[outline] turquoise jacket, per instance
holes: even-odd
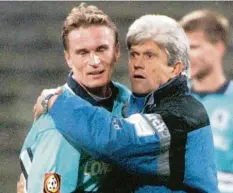
[[[95,160],[82,150],[77,151],[57,130],[54,121],[48,113],[39,118],[32,126],[24,142],[20,155],[20,161],[23,173],[26,179],[27,189],[27,193],[32,193],[53,192],[70,193],[76,190],[85,191],[85,192],[98,190],[99,184],[106,175],[112,171],[112,167],[100,160]],[[119,83],[113,83],[118,89],[118,93],[114,101],[112,113],[115,115],[121,116],[122,109],[124,104],[128,98],[130,93],[128,89]],[[67,84],[63,87],[70,96],[75,94]]]
[[[215,152],[216,164],[218,172],[217,171],[218,179],[218,186],[221,193],[233,193],[233,82],[229,81],[221,88],[217,92],[211,93],[193,93],[196,98],[204,105],[207,111],[209,117],[214,140]]]

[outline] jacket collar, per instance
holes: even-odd
[[[203,98],[208,95],[213,94],[224,94],[227,90],[230,84],[230,81],[227,80],[220,88],[215,91],[211,92],[199,92],[195,91],[191,86],[191,93],[193,93],[197,95],[201,98]]]
[[[119,92],[117,87],[111,82],[110,85],[112,92],[112,93],[111,97],[101,100],[97,101],[82,87],[72,78],[72,73],[73,75],[72,71],[68,76],[67,83],[68,85],[76,95],[77,95],[90,103],[95,106],[101,106],[105,108],[111,112],[114,104],[114,100],[117,96],[118,92]]]
[[[149,94],[146,98],[145,104],[148,105],[158,104],[163,100],[170,99],[177,96],[184,94],[188,92],[187,80],[186,76],[182,75],[181,75],[177,77],[168,81],[168,82],[163,85],[158,89]]]

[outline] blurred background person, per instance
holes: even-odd
[[[228,42],[229,20],[219,13],[208,10],[196,10],[184,16],[180,21],[180,23],[188,36],[190,43],[190,53],[191,69],[190,73],[191,81],[191,91],[204,105],[207,110],[210,120],[214,138],[216,161],[218,172],[219,189],[223,193],[233,193],[233,115],[233,85],[232,81],[228,80],[224,72],[223,65],[223,58],[227,50]]]

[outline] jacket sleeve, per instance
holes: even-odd
[[[189,133],[188,132],[186,145],[185,166],[184,182],[187,192],[197,192],[218,193],[219,191],[217,185],[216,168],[214,154],[214,150],[213,139],[211,129],[209,125],[204,127],[193,131]]]
[[[50,129],[43,132],[38,135],[36,141],[31,147],[27,147],[25,150],[31,150],[31,159],[30,168],[28,168],[27,187],[27,193],[44,192],[43,190],[47,188],[49,189],[49,185],[46,183],[49,182],[49,177],[55,176],[56,182],[56,187],[55,186],[52,188],[60,188],[60,192],[70,192],[74,191],[76,186],[77,180],[77,175],[78,165],[77,161],[80,155],[78,153],[64,138],[61,134],[54,129]],[[21,154],[25,153],[23,150]]]
[[[76,148],[81,147],[83,148],[96,158],[100,158],[110,163],[116,163],[131,173],[154,175],[160,174],[163,175],[167,175],[167,168],[162,168],[158,167],[165,161],[168,166],[168,152],[170,136],[166,126],[159,115],[148,115],[137,114],[133,115],[127,119],[118,118],[102,108],[94,107],[77,96],[72,96],[68,97],[64,95],[60,95],[50,110],[49,114],[53,117],[57,128]],[[162,155],[161,154],[161,149],[163,150]]]
[[[107,111],[101,108],[91,106],[90,104],[76,96],[74,97],[66,97],[61,95],[54,104],[50,111],[50,113],[54,120],[57,128],[76,148],[81,147],[97,158],[103,159],[108,162],[118,164],[120,167],[137,176],[139,175],[141,181],[149,179],[151,184],[157,184],[161,182],[165,184],[169,183],[170,171],[170,159],[169,154],[171,139],[171,135],[163,119],[160,115],[155,113],[149,114],[135,114],[126,119],[124,119],[113,116]],[[185,161],[183,187],[181,192],[199,192],[218,193],[216,179],[216,171],[214,166],[213,149],[212,136],[210,128],[197,129],[190,133],[186,132],[187,128],[179,128],[173,132],[172,137],[179,138],[180,135],[187,135],[187,140],[185,150]],[[196,146],[199,142],[200,146]]]

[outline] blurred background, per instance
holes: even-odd
[[[52,88],[64,84],[69,70],[64,60],[62,43],[60,35],[63,23],[67,15],[73,7],[79,5],[81,2],[51,2],[42,2],[38,1],[34,2],[0,2],[0,86],[0,185],[0,193],[11,193],[16,192],[16,183],[20,172],[20,168],[18,160],[19,153],[24,139],[32,123],[33,118],[32,109],[37,97],[44,88]],[[144,14],[153,13],[165,14],[176,19],[180,19],[185,14],[195,9],[206,8],[219,12],[228,17],[232,25],[233,18],[232,11],[233,6],[233,2],[168,2],[134,2],[130,1],[116,2],[107,2],[103,1],[99,2],[95,1],[87,4],[93,4],[104,10],[113,20],[117,25],[120,33],[121,53],[121,58],[115,68],[114,80],[118,81],[129,86],[127,63],[127,51],[125,45],[125,37],[128,27],[135,19]],[[233,47],[232,35],[233,31],[231,26],[230,31],[230,42],[229,49],[225,58],[224,63],[225,71],[229,79],[233,78]]]

